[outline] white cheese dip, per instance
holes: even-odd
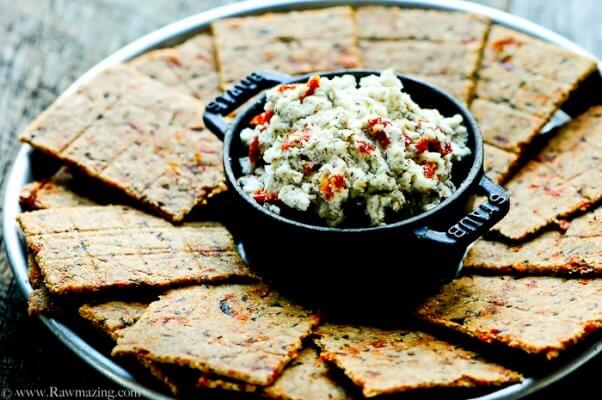
[[[386,70],[379,76],[373,75],[362,78],[358,83],[352,75],[329,78],[312,77],[306,84],[280,85],[268,91],[264,112],[253,119],[250,127],[241,132],[242,141],[249,147],[249,156],[240,160],[244,175],[238,180],[244,191],[273,211],[278,213],[283,205],[303,212],[313,208],[330,227],[341,224],[345,218],[345,209],[351,206],[362,208],[373,225],[384,224],[388,215],[395,214],[406,217],[432,208],[451,195],[455,188],[451,180],[452,162],[471,153],[467,145],[467,132],[461,116],[443,117],[437,110],[420,108],[403,89],[402,84],[392,70]]]

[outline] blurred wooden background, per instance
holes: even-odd
[[[177,19],[233,1],[220,0],[0,0],[0,187],[4,187],[4,180],[19,144],[16,138],[19,131],[72,82],[90,67],[123,45],[153,30]],[[36,319],[26,318],[25,303],[18,292],[6,261],[4,252],[0,250],[0,388],[46,388],[50,386],[61,388],[118,388],[77,358],[51,335]],[[477,2],[513,13],[542,25],[576,42],[602,58],[602,0],[482,0]],[[578,398],[600,398],[597,379],[602,365],[602,356],[562,382],[537,395],[534,399],[563,398],[579,393]]]

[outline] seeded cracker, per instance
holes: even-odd
[[[547,79],[541,76],[536,76],[521,70],[511,70],[497,63],[492,63],[483,61],[478,72],[478,81],[475,95],[482,99],[488,100],[493,103],[505,105],[517,111],[521,111],[530,115],[548,120],[566,99],[572,89],[568,84]]]
[[[24,233],[28,250],[33,256],[43,275],[46,286],[51,293],[57,295],[79,292],[92,292],[112,288],[140,287],[160,287],[178,284],[222,281],[229,278],[252,278],[253,274],[243,262],[235,249],[233,239],[225,228],[217,223],[192,223],[176,227],[160,219],[126,207],[112,206],[61,208],[35,211],[22,214],[17,218]]]
[[[358,37],[369,39],[394,40],[413,40],[431,42],[444,42],[469,43],[482,41],[489,28],[489,23],[486,18],[472,14],[427,10],[405,9],[397,7],[368,6],[357,8],[356,17],[358,25]]]
[[[283,372],[281,376],[270,386],[264,389],[263,393],[270,398],[276,399],[299,400],[329,399],[330,400],[342,400],[351,398],[342,387],[337,384],[329,375],[329,369],[325,362],[319,358],[318,352],[314,348],[310,347],[302,350],[297,358],[292,361]]]
[[[211,36],[207,34],[199,34],[175,47],[156,50],[142,55],[131,61],[130,65],[143,74],[159,81],[169,87],[196,98],[206,103],[214,98],[219,92],[219,86],[213,47],[213,41]]]
[[[535,38],[499,25],[493,25],[488,38],[488,43],[485,48],[483,58],[485,62],[499,62],[508,68],[517,67],[527,72],[570,85],[574,85],[582,80],[597,67],[594,61],[553,44],[547,43]]]
[[[253,47],[236,47],[220,49],[221,63],[220,73],[222,82],[222,87],[226,88],[232,83],[239,80],[254,71],[272,70],[293,75],[303,74],[317,71],[334,70],[357,67],[359,66],[359,57],[357,51],[357,46],[353,38],[336,37],[323,39],[309,39],[300,41],[268,43],[259,48]]]
[[[480,122],[480,127],[482,131],[484,140],[488,143],[500,148],[511,152],[518,153],[522,150],[521,146],[530,141],[534,135],[537,135],[543,126],[545,120],[511,108],[503,104],[499,104],[478,98],[473,101],[471,110],[474,116]]]
[[[455,78],[444,75],[432,75],[428,76],[411,74],[411,76],[417,79],[419,79],[446,91],[466,104],[470,101],[471,95],[474,89],[474,83],[471,79],[463,78]]]
[[[264,388],[262,393],[267,397],[276,399],[305,400],[323,399],[340,400],[349,398],[344,389],[331,379],[328,368],[323,361],[319,359],[317,351],[310,347],[301,351],[298,357],[289,363],[284,371],[272,385]],[[86,304],[79,308],[79,312],[82,317],[92,323],[95,327],[111,336],[115,340],[123,336],[124,329],[134,324],[140,317],[149,304],[134,302],[111,301],[95,305]],[[187,390],[189,391],[193,388],[184,388],[181,376],[183,371],[178,371],[178,367],[170,368],[140,356],[139,361],[150,371],[153,376],[165,383],[175,396]],[[250,392],[256,392],[260,390],[258,386],[238,381],[229,381],[224,378],[199,373],[199,377],[196,386],[200,388]]]
[[[93,326],[112,337],[115,340],[123,336],[124,330],[134,324],[141,316],[148,306],[148,304],[139,302],[111,301],[95,305],[87,304],[82,305],[79,309],[79,313],[81,317],[91,322]]]
[[[327,324],[318,328],[317,333],[318,337],[317,342],[322,350],[321,358],[334,363],[357,385],[362,388],[364,396],[369,397],[412,390],[439,387],[474,387],[490,385],[500,385],[520,381],[521,377],[519,374],[483,360],[476,354],[435,338],[423,332],[402,330],[383,330],[371,327],[357,327]]]
[[[484,162],[484,170],[487,176],[488,176],[496,182],[501,183],[507,179],[511,170],[518,160],[518,156],[515,154],[498,148],[487,143],[484,143],[484,151],[485,155]]]
[[[587,201],[578,191],[575,187],[558,177],[547,165],[535,162],[530,162],[513,177],[507,184],[508,193],[512,201],[512,206],[507,216],[492,229],[509,239],[522,240],[529,235],[537,232],[542,228],[555,222],[559,218],[567,217],[582,208]]]
[[[355,27],[352,8],[347,6],[278,13],[268,13],[257,16],[249,16],[225,19],[214,22],[212,26],[217,49],[226,46],[258,45],[280,41],[315,39],[321,39],[327,37],[355,37]],[[245,43],[240,42],[242,38]]]
[[[36,316],[44,314],[49,315],[59,315],[61,311],[61,307],[52,299],[45,286],[43,276],[32,255],[28,254],[27,256],[28,274],[28,280],[33,290],[29,295],[27,301],[27,311],[29,316]]]
[[[362,55],[363,64],[366,68],[373,69],[388,67],[393,68],[397,73],[431,75],[446,75],[452,77],[471,77],[479,61],[479,43],[463,44],[447,44],[411,41],[368,41],[360,40],[360,48]]]
[[[34,257],[30,254],[27,255],[28,275],[28,280],[33,289],[38,289],[44,286],[43,277],[41,272],[39,268],[35,262]]]
[[[318,352],[312,347],[307,347],[300,352],[297,358],[291,361],[272,385],[263,388],[238,381],[226,380],[219,377],[202,375],[197,383],[197,387],[207,389],[218,389],[248,393],[259,392],[266,397],[281,400],[310,400],[319,399],[342,400],[351,398],[346,391],[331,378],[329,366],[319,357]]]
[[[44,314],[54,315],[55,314],[60,314],[60,308],[52,298],[45,287],[42,274],[40,270],[32,256],[28,255],[27,259],[28,265],[28,280],[33,289],[33,290],[29,295],[27,300],[28,306],[28,315],[33,316]]]
[[[109,336],[116,341],[123,336],[125,331],[137,321],[148,307],[148,303],[116,301],[109,301],[109,302],[97,304],[85,304],[79,308],[79,313],[81,317],[89,321],[93,326]],[[161,364],[140,356],[136,358],[140,364],[148,370],[151,375],[163,383],[171,392],[175,397],[193,391],[195,382],[192,378],[196,375],[201,375],[201,373],[191,374],[182,367],[174,367]],[[223,381],[206,377],[203,375],[199,380],[205,380],[209,382],[218,382],[213,388],[230,389],[225,386]]]
[[[572,220],[565,234],[557,232],[548,232],[520,245],[511,246],[500,242],[480,240],[471,248],[464,262],[464,268],[470,270],[492,271],[506,273],[516,272],[523,273],[550,274],[602,274],[602,211],[602,207]]]
[[[475,95],[480,100],[473,103],[472,110],[483,131],[486,142],[513,152],[518,156],[540,131],[571,93],[597,66],[594,61],[556,46],[498,25],[493,25],[483,52],[483,58],[479,69]],[[500,170],[501,175],[508,175],[512,169]],[[511,124],[510,129],[503,129],[509,120]]]
[[[82,305],[79,309],[80,316],[88,321],[95,327],[115,340],[123,336],[123,332],[137,321],[148,306],[146,303],[117,301],[109,301],[109,302],[97,304],[88,304]],[[181,395],[181,383],[179,377],[173,376],[161,365],[140,357],[138,360],[142,366],[148,370],[151,375],[160,381],[176,396]]]
[[[148,307],[148,303],[143,303],[131,301],[126,302],[122,301],[108,301],[108,302],[97,304],[84,304],[79,309],[80,316],[90,322],[95,328],[108,335],[116,341],[123,336],[125,331],[137,321]],[[181,395],[184,390],[183,386],[187,384],[192,387],[194,382],[193,381],[187,382],[181,376],[183,371],[178,371],[140,356],[138,360],[151,374],[154,377],[164,383],[174,396]]]
[[[125,331],[135,323],[142,315],[148,306],[148,303],[116,301],[108,301],[108,302],[97,304],[85,304],[79,308],[79,312],[80,316],[90,322],[95,328],[108,335],[116,341],[123,336]],[[154,362],[141,356],[137,357],[137,359],[143,367],[147,369],[151,375],[163,383],[171,392],[175,396],[179,396],[188,391],[194,390],[194,379],[188,379],[190,374],[184,368],[168,366]],[[202,379],[212,382],[216,380],[206,378],[203,375]],[[220,388],[226,389],[223,385],[213,387]]]
[[[63,316],[65,308],[70,306],[70,304],[61,302],[61,301],[50,293],[49,292],[45,285],[43,276],[33,257],[29,253],[27,257],[28,267],[28,279],[33,290],[29,295],[27,301],[28,306],[27,311],[29,316],[35,316],[44,315],[56,317]]]
[[[508,215],[493,228],[507,239],[521,240],[549,225],[556,223],[580,210],[585,210],[602,197],[602,174],[599,167],[602,150],[602,106],[596,106],[563,127],[534,160],[529,162],[515,177],[508,182],[507,188],[513,203]]]
[[[591,108],[585,113],[568,124],[551,140],[538,157],[542,162],[554,170],[556,174],[566,181],[570,182],[582,195],[593,203],[599,200],[602,196],[602,170],[600,166],[602,159],[602,104]]]
[[[306,310],[290,303],[263,285],[240,285],[231,284],[218,286],[199,286],[173,290],[161,297],[159,301],[152,303],[137,323],[127,330],[113,351],[114,355],[143,355],[148,359],[163,363],[180,365],[258,385],[266,386],[272,383],[301,347],[301,340],[309,334],[318,321],[317,317]]]
[[[24,208],[33,210],[62,207],[69,207],[83,205],[95,205],[96,203],[89,199],[80,195],[72,190],[73,182],[73,177],[68,168],[63,167],[48,180],[44,181],[36,181],[26,184],[21,190],[19,197],[19,202]]]
[[[582,339],[602,326],[602,279],[566,279],[550,277],[534,277],[516,278],[508,276],[487,277],[483,276],[471,276],[457,279],[444,286],[438,294],[425,302],[417,311],[419,316],[428,322],[447,327],[474,337],[486,343],[499,343],[531,353],[542,354],[549,359],[556,357],[563,350]]]
[[[60,315],[61,309],[52,298],[45,287],[40,287],[42,288],[35,289],[30,293],[27,300],[28,306],[27,311],[29,316],[48,315]]]
[[[360,67],[359,54],[355,37],[355,26],[353,18],[353,10],[349,7],[334,7],[317,10],[300,11],[227,19],[216,21],[212,25],[222,88],[226,88],[231,84],[258,70],[273,70],[294,75],[323,70]]]
[[[470,102],[474,89],[474,74],[479,64],[481,51],[485,41],[485,36],[489,28],[489,21],[485,18],[468,14],[439,11],[403,9],[395,7],[367,6],[358,8],[356,15],[363,66],[370,68],[394,68],[398,73],[414,75],[448,91],[466,104]]]
[[[221,156],[221,142],[210,132],[202,128],[201,119],[203,104],[194,99],[167,88],[160,83],[124,66],[110,68],[100,73],[76,92],[58,100],[29,126],[21,136],[21,140],[39,149],[75,166],[154,209],[174,221],[180,221],[197,204],[202,203],[209,197],[224,190]]]

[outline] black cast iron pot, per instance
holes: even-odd
[[[224,141],[223,161],[228,185],[239,217],[237,233],[243,244],[245,255],[252,266],[284,291],[314,305],[334,309],[339,313],[349,311],[355,315],[372,316],[389,313],[403,305],[410,306],[459,273],[467,247],[505,215],[509,208],[509,199],[506,192],[483,174],[483,145],[479,127],[467,109],[450,95],[424,82],[399,75],[405,90],[420,107],[438,109],[445,117],[460,113],[468,130],[468,144],[473,153],[453,166],[452,178],[457,188],[453,195],[432,209],[415,216],[382,226],[344,227],[328,227],[306,215],[293,212],[276,214],[263,207],[242,190],[236,179],[242,175],[238,159],[248,154],[246,146],[240,142],[240,134],[252,117],[263,111],[265,96],[254,100],[230,123],[223,118],[262,90],[279,84],[305,82],[310,76],[293,77],[272,73],[253,73],[207,105],[204,115],[205,125]],[[367,70],[347,70],[317,74],[327,77],[351,73],[357,78],[380,72]],[[470,212],[465,211],[473,194],[486,194],[488,200]]]

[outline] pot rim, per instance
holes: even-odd
[[[224,136],[223,159],[225,175],[230,188],[234,189],[239,197],[254,209],[266,217],[292,227],[318,232],[352,234],[374,232],[382,232],[410,227],[426,226],[427,222],[444,212],[478,183],[479,178],[484,174],[483,169],[484,152],[482,135],[476,120],[465,105],[448,93],[424,81],[402,74],[395,73],[402,81],[410,81],[437,96],[450,103],[455,110],[454,114],[460,114],[474,145],[471,149],[474,155],[472,164],[466,176],[451,195],[436,206],[419,214],[394,222],[376,226],[356,227],[333,227],[310,224],[282,216],[271,211],[257,202],[243,190],[237,182],[232,165],[235,161],[230,154],[232,149],[232,144],[235,134],[239,134],[242,129],[248,125],[247,112],[258,104],[265,101],[265,93],[245,106],[228,126]],[[317,75],[328,78],[348,74],[364,76],[374,74],[380,75],[381,70],[359,68],[333,71],[325,71],[296,76],[291,76],[289,80],[281,83],[301,83],[313,76]],[[413,93],[408,93],[411,97]]]

